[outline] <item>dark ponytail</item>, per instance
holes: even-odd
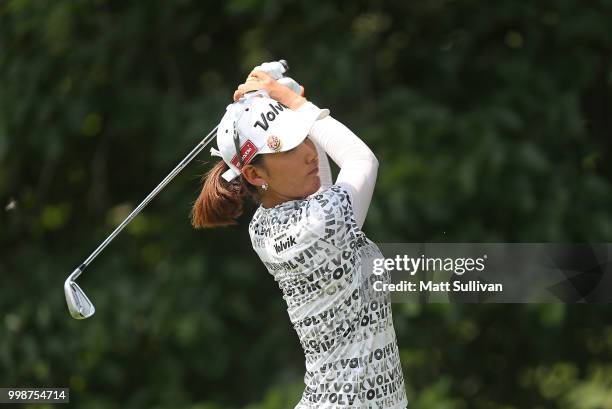
[[[194,228],[207,228],[234,225],[237,223],[236,219],[242,215],[244,197],[248,195],[252,197],[256,202],[259,200],[256,188],[247,182],[240,176],[232,181],[228,182],[220,176],[229,168],[222,159],[202,177],[202,189],[191,210],[191,223]],[[258,154],[251,163],[259,162]]]

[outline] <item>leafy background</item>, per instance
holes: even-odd
[[[161,193],[92,265],[80,281],[98,308],[95,317],[85,321],[72,320],[65,309],[62,281],[218,121],[234,89],[254,65],[283,57],[292,64],[291,75],[305,86],[308,97],[348,125],[374,149],[381,163],[377,188],[364,231],[377,242],[530,242],[612,242],[612,65],[612,2],[567,0],[533,2],[456,0],[398,1],[141,1],[1,0],[0,11],[0,386],[71,387],[71,406],[82,408],[276,409],[293,407],[300,393],[304,359],[275,284],[250,248],[246,225],[254,208],[250,206],[238,227],[205,231],[191,230],[188,215],[209,159],[204,153]],[[605,305],[394,305],[394,315],[409,398],[414,409],[612,408],[612,311]]]

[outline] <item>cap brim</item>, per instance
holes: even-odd
[[[262,147],[257,154],[275,153],[288,151],[298,146],[308,135],[312,127],[316,121],[325,117],[331,112],[327,109],[320,109],[318,110],[314,110],[302,112],[299,112],[299,116],[302,120],[297,123],[292,124],[291,128],[282,135],[278,135],[281,140],[281,147],[277,150],[271,149],[267,144]]]

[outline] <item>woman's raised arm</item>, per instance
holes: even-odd
[[[371,200],[376,180],[378,168],[378,161],[374,154],[362,140],[343,124],[330,116],[315,122],[310,133],[311,139],[325,151],[340,168],[340,171],[335,184],[344,187],[351,196],[354,214],[357,223],[361,229],[365,220]]]

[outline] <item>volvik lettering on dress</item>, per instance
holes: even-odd
[[[407,403],[399,355],[393,327],[391,304],[387,295],[372,294],[372,281],[390,282],[390,274],[375,276],[360,270],[364,259],[380,256],[380,251],[359,229],[353,216],[348,194],[342,187],[333,186],[314,197],[291,206],[283,206],[260,213],[250,229],[254,247],[270,273],[278,283],[287,304],[288,313],[303,350],[306,364],[305,388],[297,408],[317,406],[322,409],[380,409],[390,407],[405,407]],[[269,117],[256,118],[263,130],[277,113],[272,111]],[[292,244],[291,235],[300,240],[300,246]],[[261,241],[256,240],[264,229],[268,229]]]
[[[265,132],[269,127],[269,123],[275,120],[280,112],[284,111],[284,109],[288,107],[279,102],[275,105],[271,104],[273,103],[268,104],[272,109],[269,111],[261,114],[261,121],[255,121],[254,127],[260,126]]]
[[[291,235],[285,240],[279,243],[275,243],[274,245],[275,251],[276,249],[277,254],[297,244],[296,242],[296,238],[295,237]]]

